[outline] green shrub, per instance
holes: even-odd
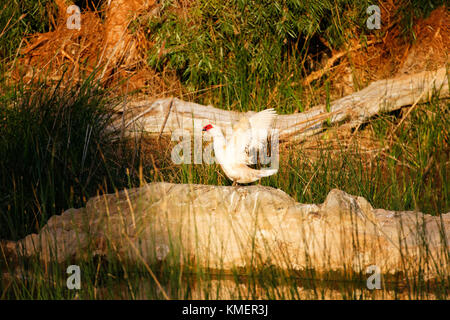
[[[248,109],[249,98],[267,95],[275,84],[289,82],[289,86],[281,90],[280,96],[285,99],[292,96],[291,83],[300,81],[304,73],[304,61],[305,55],[316,49],[307,47],[321,46],[324,50],[324,45],[319,39],[319,34],[331,45],[337,47],[345,40],[347,36],[341,31],[351,25],[364,25],[368,1],[284,1],[234,0],[222,1],[216,0],[210,1],[198,0],[189,10],[188,19],[176,15],[169,4],[164,8],[160,17],[150,19],[148,26],[154,46],[148,57],[149,64],[159,70],[168,67],[177,71],[184,83],[193,91],[213,85],[224,86],[220,92],[224,103],[229,104],[239,102],[241,109]],[[345,12],[354,12],[343,21],[338,18]]]

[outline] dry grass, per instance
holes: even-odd
[[[416,38],[412,44],[402,33],[400,18],[396,13],[400,8],[399,1],[385,0],[380,5],[382,21],[381,29],[363,36],[355,30],[346,30],[346,34],[352,35],[347,41],[345,48],[340,51],[332,51],[331,57],[324,63],[326,70],[322,70],[321,76],[327,76],[331,84],[331,98],[335,99],[352,93],[361,89],[373,81],[389,78],[404,74],[411,74],[416,72],[436,70],[450,61],[448,55],[450,51],[450,15],[447,7],[443,6],[436,9],[427,18],[417,20],[412,27]]]
[[[150,11],[154,6],[153,1],[136,1],[113,1],[110,7],[104,6],[96,11],[83,11],[81,15],[81,30],[71,29],[66,28],[67,14],[67,5],[62,1],[57,1],[59,9],[55,17],[50,17],[54,26],[53,31],[45,33],[31,35],[29,39],[25,39],[26,44],[21,51],[13,72],[13,79],[29,81],[39,78],[45,78],[48,82],[59,81],[62,77],[65,82],[78,82],[96,70],[99,75],[99,79],[104,86],[117,88],[119,96],[127,91],[142,90],[146,95],[159,96],[161,92],[176,92],[180,90],[180,84],[173,74],[167,73],[160,76],[146,65],[145,56],[149,43],[140,31],[130,32],[130,24],[140,13]]]

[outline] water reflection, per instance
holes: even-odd
[[[284,284],[273,284],[262,281],[241,281],[230,277],[219,279],[209,279],[205,281],[190,279],[179,282],[175,285],[162,285],[163,290],[172,299],[214,300],[219,299],[231,300],[236,299],[282,299],[311,300],[324,299],[328,300],[357,299],[388,299],[398,299],[402,300],[415,299],[440,299],[449,297],[436,296],[435,291],[418,290],[403,288],[386,288],[370,290],[358,283],[352,282],[309,280],[292,282]],[[98,299],[164,299],[164,295],[151,278],[145,278],[141,277],[119,282],[114,286],[107,288],[101,288],[98,292]]]

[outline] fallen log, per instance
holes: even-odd
[[[280,140],[293,140],[302,139],[322,131],[327,120],[333,124],[348,121],[349,127],[355,127],[382,112],[390,112],[411,105],[427,101],[434,92],[438,92],[441,98],[449,98],[449,82],[446,68],[444,67],[432,72],[427,71],[412,75],[403,76],[393,79],[381,80],[374,82],[364,89],[335,101],[331,103],[330,111],[328,113],[324,105],[320,105],[301,113],[285,115],[278,115],[274,122],[274,129],[278,129]],[[243,113],[215,108],[210,105],[206,106],[173,98],[166,98],[154,101],[146,100],[136,101],[127,103],[126,114],[121,114],[120,119],[114,123],[114,129],[121,129],[125,136],[130,136],[143,132],[151,134],[172,134],[175,130],[180,129],[191,131],[197,127],[201,127],[209,123],[214,123],[226,131],[231,129],[232,125],[244,115],[248,115],[255,112]]]

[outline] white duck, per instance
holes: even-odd
[[[233,126],[233,134],[226,140],[220,128],[211,124],[209,124],[203,127],[203,131],[208,132],[213,138],[213,147],[216,159],[218,161],[227,177],[234,181],[232,185],[250,183],[260,179],[277,173],[278,169],[269,169],[257,170],[246,166],[252,162],[249,153],[254,150],[259,150],[263,147],[268,135],[268,131],[276,114],[275,109],[267,109],[255,114],[248,118],[244,117]]]

